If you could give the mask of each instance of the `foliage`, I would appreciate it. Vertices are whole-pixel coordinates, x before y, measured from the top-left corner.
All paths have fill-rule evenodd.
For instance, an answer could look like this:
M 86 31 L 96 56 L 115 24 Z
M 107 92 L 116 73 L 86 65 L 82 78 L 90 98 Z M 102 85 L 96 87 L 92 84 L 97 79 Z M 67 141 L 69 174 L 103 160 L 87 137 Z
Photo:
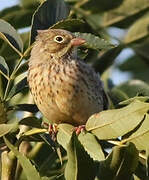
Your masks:
M 149 78 L 149 55 L 148 51 L 149 41 L 149 5 L 148 0 L 109 0 L 72 0 L 20 0 L 18 5 L 3 9 L 0 13 L 0 101 L 0 129 L 1 179 L 32 180 L 30 179 L 50 180 L 54 179 L 79 180 L 119 180 L 123 179 L 127 180 L 142 180 L 148 178 L 149 171 L 148 167 L 149 133 Z M 38 109 L 33 103 L 31 95 L 30 95 L 26 78 L 28 65 L 27 61 L 30 55 L 31 48 L 37 34 L 37 29 L 62 28 L 73 32 L 76 36 L 80 36 L 86 39 L 86 44 L 78 50 L 79 56 L 92 65 L 96 71 L 100 73 L 105 85 L 110 101 L 110 110 L 106 110 L 91 116 L 88 120 L 85 126 L 85 131 L 81 132 L 78 136 L 73 132 L 74 126 L 67 124 L 62 124 L 58 125 L 57 141 L 53 142 L 46 129 L 42 125 L 42 121 L 46 121 L 43 117 L 39 118 Z M 131 48 L 134 54 L 116 67 L 123 71 L 129 71 L 134 79 L 129 78 L 129 81 L 118 85 L 114 85 L 111 80 L 109 71 L 115 63 L 115 58 L 126 48 Z M 118 31 L 120 27 L 124 32 L 124 37 L 117 39 L 118 43 L 117 45 L 111 43 L 114 38 L 108 33 L 111 26 Z M 26 111 L 23 115 L 22 111 Z

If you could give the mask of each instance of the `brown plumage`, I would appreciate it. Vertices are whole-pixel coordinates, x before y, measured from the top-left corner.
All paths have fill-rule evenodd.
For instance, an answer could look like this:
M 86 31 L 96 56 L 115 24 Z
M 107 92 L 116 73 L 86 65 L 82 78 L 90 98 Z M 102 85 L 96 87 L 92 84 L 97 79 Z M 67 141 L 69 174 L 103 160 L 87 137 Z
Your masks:
M 101 111 L 106 108 L 108 104 L 106 96 L 101 82 L 98 76 L 90 66 L 79 60 L 77 56 L 75 47 L 84 43 L 85 43 L 85 40 L 76 37 L 69 32 L 64 30 L 58 29 L 51 29 L 39 31 L 37 36 L 36 41 L 33 47 L 29 61 L 29 67 L 28 80 L 32 95 L 39 109 L 48 120 L 57 124 L 62 123 L 69 123 L 75 125 L 80 125 L 85 124 L 88 118 L 93 114 Z

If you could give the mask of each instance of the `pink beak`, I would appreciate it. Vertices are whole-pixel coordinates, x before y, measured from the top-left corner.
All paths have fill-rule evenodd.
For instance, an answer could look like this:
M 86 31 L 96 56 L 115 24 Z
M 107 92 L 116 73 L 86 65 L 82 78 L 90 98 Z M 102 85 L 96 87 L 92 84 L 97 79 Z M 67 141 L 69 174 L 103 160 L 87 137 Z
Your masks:
M 79 46 L 85 43 L 86 42 L 85 39 L 77 37 L 75 39 L 74 37 L 71 41 L 72 46 Z

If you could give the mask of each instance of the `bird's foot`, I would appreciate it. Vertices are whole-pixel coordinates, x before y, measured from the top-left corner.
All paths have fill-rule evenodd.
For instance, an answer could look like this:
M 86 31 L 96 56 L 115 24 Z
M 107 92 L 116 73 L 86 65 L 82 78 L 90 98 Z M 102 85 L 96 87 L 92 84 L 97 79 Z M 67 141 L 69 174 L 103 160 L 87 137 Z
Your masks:
M 77 127 L 76 126 L 74 130 L 76 133 L 76 135 L 78 135 L 85 130 L 85 125 L 81 125 Z
M 52 140 L 55 141 L 56 141 L 56 136 L 58 131 L 57 126 L 57 124 L 49 124 L 44 122 L 43 125 L 46 129 L 48 129 L 49 134 Z

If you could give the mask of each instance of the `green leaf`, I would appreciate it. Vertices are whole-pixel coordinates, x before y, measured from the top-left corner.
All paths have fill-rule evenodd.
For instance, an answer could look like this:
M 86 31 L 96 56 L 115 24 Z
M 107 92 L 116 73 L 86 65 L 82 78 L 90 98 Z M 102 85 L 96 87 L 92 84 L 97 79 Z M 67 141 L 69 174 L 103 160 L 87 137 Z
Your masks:
M 9 67 L 10 69 L 11 72 L 11 66 L 13 66 L 14 67 L 16 60 L 20 58 L 19 54 L 15 52 L 13 48 L 5 41 L 0 40 L 0 54 L 3 58 L 4 56 L 6 61 L 8 63 L 6 64 L 12 65 Z
M 120 90 L 128 96 L 129 98 L 137 96 L 149 96 L 149 85 L 146 83 L 140 80 L 131 80 L 126 82 L 125 82 L 121 84 L 120 85 L 113 88 L 112 91 L 116 89 Z
M 140 13 L 142 11 L 143 13 L 143 11 L 148 9 L 149 7 L 149 5 L 148 0 L 130 0 L 132 1 L 128 0 L 124 0 L 122 4 L 119 7 L 109 11 L 107 13 L 106 12 L 104 16 L 104 20 L 103 22 L 104 26 L 109 26 L 119 22 L 123 21 L 128 18 L 135 15 Z M 132 21 L 131 22 L 132 24 Z M 128 25 L 128 22 L 127 23 Z
M 7 116 L 7 110 L 5 106 L 5 103 L 2 102 L 0 98 L 0 124 L 6 123 L 8 121 Z
M 105 52 L 102 56 L 97 59 L 96 60 L 93 64 L 94 65 L 92 65 L 96 72 L 99 72 L 101 74 L 112 65 L 115 59 L 120 53 L 122 51 L 123 47 L 124 46 L 120 45 L 119 46 L 112 48 Z
M 146 176 L 149 176 L 149 149 L 147 147 L 146 152 Z
M 36 105 L 34 104 L 19 104 L 15 105 L 9 107 L 10 110 L 14 109 L 20 111 L 25 111 L 33 113 L 35 113 L 39 111 Z
M 9 68 L 5 60 L 1 55 L 0 57 L 0 72 L 1 70 L 4 74 L 9 75 Z
M 109 10 L 115 8 L 120 5 L 123 1 L 124 0 L 109 0 L 111 1 L 107 0 L 91 0 L 87 1 L 84 5 L 83 3 L 83 6 L 81 6 L 82 8 L 88 11 L 91 11 L 93 13 L 97 13 Z
M 132 175 L 137 167 L 139 155 L 138 157 L 138 151 L 133 143 L 129 143 L 129 144 L 121 146 L 116 146 L 114 147 L 112 152 L 110 153 L 105 161 L 101 162 L 99 170 L 99 176 L 98 174 L 99 179 L 103 180 L 107 180 L 111 179 L 120 180 L 128 179 L 130 180 Z
M 99 38 L 99 37 L 89 33 L 81 33 L 77 32 L 73 34 L 77 37 L 80 37 L 86 40 L 85 46 L 88 48 L 94 49 L 97 50 L 107 50 L 115 46 L 113 46 L 113 45 L 101 38 Z
M 124 41 L 126 44 L 130 43 L 134 43 L 136 41 L 146 38 L 149 34 L 149 13 L 147 14 L 138 20 L 131 26 L 126 35 Z
M 121 90 L 121 89 L 114 87 L 113 89 L 112 87 L 112 91 L 111 89 L 108 94 L 114 106 L 116 106 L 122 101 L 124 101 L 128 99 L 129 98 L 126 93 Z
M 149 45 L 149 38 L 145 38 L 142 42 L 143 43 L 137 43 L 134 47 L 134 49 L 137 55 L 139 55 L 139 60 L 141 55 L 142 58 L 141 61 L 143 58 L 148 59 L 149 59 L 148 47 Z M 142 62 L 145 64 L 145 68 L 148 69 L 148 66 L 146 66 L 146 62 Z
M 35 117 L 28 117 L 21 119 L 19 122 L 20 125 L 24 125 L 37 128 L 41 128 L 41 123 L 42 123 L 41 119 L 39 119 Z
M 39 174 L 36 169 L 29 160 L 30 159 L 26 159 L 28 158 L 26 157 L 17 150 L 15 146 L 13 146 L 4 136 L 4 140 L 9 149 L 12 151 L 19 161 L 19 162 L 21 165 L 27 178 L 27 180 L 31 180 L 35 179 L 37 180 L 41 180 L 40 176 L 39 175 Z
M 8 95 L 6 99 L 8 101 L 10 99 L 25 88 L 27 88 L 28 87 L 27 82 L 27 77 L 25 77 L 15 85 L 13 86 Z
M 144 102 L 148 101 L 149 100 L 149 96 L 135 96 L 137 97 L 130 98 L 126 100 L 119 103 L 121 105 L 127 105 L 133 102 L 134 101 L 138 100 Z
M 149 81 L 149 73 L 148 69 L 149 67 L 148 63 L 149 55 L 148 51 L 149 41 L 144 40 L 147 41 L 142 43 L 137 43 L 137 45 L 133 46 L 134 51 L 135 49 L 135 54 L 128 58 L 122 63 L 118 65 L 118 68 L 122 71 L 126 72 L 126 71 L 130 73 L 131 77 L 133 77 L 133 79 L 138 79 L 144 81 L 148 83 Z
M 36 134 L 44 133 L 47 132 L 47 129 L 37 128 L 32 128 L 31 130 L 27 131 L 24 133 L 23 133 L 22 137 L 35 135 Z
M 143 61 L 144 60 L 135 54 L 129 57 L 123 62 L 117 66 L 120 70 L 126 72 L 124 71 L 128 71 L 134 74 L 133 78 L 134 77 L 136 77 L 135 74 L 140 73 L 142 69 L 146 71 L 147 68 L 148 70 L 148 68 L 147 64 Z M 141 48 L 142 43 L 141 43 L 138 48 L 137 51 Z
M 65 19 L 67 20 L 62 20 L 58 22 L 51 27 L 49 28 L 56 29 L 63 29 L 74 32 L 79 29 L 81 29 L 79 28 L 85 24 L 86 23 L 82 20 L 78 19 Z
M 142 120 L 145 114 L 149 109 L 149 103 L 146 103 L 138 101 L 135 101 L 133 102 L 127 106 L 119 109 L 115 109 L 111 110 L 103 111 L 97 114 L 91 116 L 88 120 L 86 126 L 86 130 L 89 131 L 90 131 L 100 139 L 109 139 L 116 138 L 120 136 L 122 136 L 135 128 Z
M 36 6 L 34 5 L 39 5 L 39 0 L 31 0 L 33 1 L 27 0 L 20 0 L 21 2 L 21 6 L 22 4 L 23 8 L 27 8 L 25 9 L 30 8 Z
M 20 6 L 18 5 L 14 5 L 16 6 L 10 6 L 12 7 L 5 8 L 0 11 L 0 18 L 4 19 L 5 21 L 4 17 L 6 16 L 4 15 L 10 14 L 14 11 L 21 9 L 20 8 Z
M 26 61 L 20 65 L 15 74 L 15 77 L 21 75 L 19 74 L 24 74 L 22 73 L 27 72 L 28 68 L 28 61 Z
M 18 128 L 18 124 L 16 123 L 12 123 L 14 124 L 0 124 L 0 137 L 1 137 L 9 133 L 14 131 Z
M 36 6 L 40 4 L 37 2 L 38 3 L 33 3 L 33 0 L 29 2 L 32 3 L 32 8 L 31 6 L 27 8 L 26 6 L 25 8 L 19 5 L 12 6 L 4 9 L 1 11 L 0 12 L 0 18 L 1 18 L 9 23 L 13 24 L 13 26 L 15 29 L 19 29 L 23 28 L 28 27 L 32 24 L 31 23 L 32 16 L 34 12 L 38 6 Z M 27 2 L 27 0 L 24 1 Z
M 147 180 L 148 177 L 146 177 L 146 170 L 144 165 L 139 161 L 138 166 L 136 169 L 134 176 L 134 180 Z M 143 159 L 141 158 L 140 158 L 141 160 Z
M 74 132 L 73 135 L 67 147 L 68 162 L 67 162 L 65 170 L 65 176 L 66 180 L 71 180 L 90 180 L 94 179 L 96 174 L 97 168 L 97 166 L 85 151 L 83 147 L 82 147 L 75 134 Z
M 73 126 L 69 124 L 59 124 L 58 127 L 57 140 L 60 145 L 62 145 L 65 150 L 67 150 L 67 146 L 71 138 L 72 134 L 74 130 L 74 126 Z
M 23 43 L 20 37 L 16 31 L 10 24 L 5 21 L 1 19 L 0 20 L 0 37 L 6 41 L 16 52 L 20 54 L 19 50 L 20 51 L 22 52 L 23 50 Z
M 122 143 L 129 142 L 133 142 L 136 146 L 138 150 L 144 150 L 149 149 L 149 145 L 148 141 L 149 137 L 149 116 L 147 113 L 145 118 L 134 133 L 133 131 L 130 136 L 126 139 L 122 140 Z
M 19 141 L 21 142 L 25 140 L 26 141 L 36 142 L 40 142 L 42 141 L 43 143 L 43 139 L 47 144 L 50 144 L 46 142 L 48 142 L 52 140 L 51 139 L 48 141 L 47 141 L 45 137 L 48 136 L 49 139 L 49 136 L 48 131 L 47 129 L 39 128 L 34 128 L 33 126 L 33 128 L 23 133 L 19 136 Z
M 65 2 L 78 2 L 80 0 L 65 0 Z
M 33 16 L 32 22 L 31 35 L 31 43 L 33 43 L 37 34 L 37 30 L 46 29 L 47 29 L 51 26 L 59 21 L 64 19 L 69 15 L 69 11 L 68 8 L 63 0 L 46 0 L 48 1 L 43 2 L 36 11 Z
M 1 55 L 0 57 L 0 74 L 2 74 L 8 81 L 9 79 L 8 75 L 9 77 L 9 69 L 7 64 L 5 60 Z
M 84 148 L 93 160 L 100 161 L 104 160 L 105 158 L 104 154 L 100 145 L 99 142 L 98 142 L 93 134 L 89 133 L 81 132 L 83 133 L 79 134 L 78 139 Z

